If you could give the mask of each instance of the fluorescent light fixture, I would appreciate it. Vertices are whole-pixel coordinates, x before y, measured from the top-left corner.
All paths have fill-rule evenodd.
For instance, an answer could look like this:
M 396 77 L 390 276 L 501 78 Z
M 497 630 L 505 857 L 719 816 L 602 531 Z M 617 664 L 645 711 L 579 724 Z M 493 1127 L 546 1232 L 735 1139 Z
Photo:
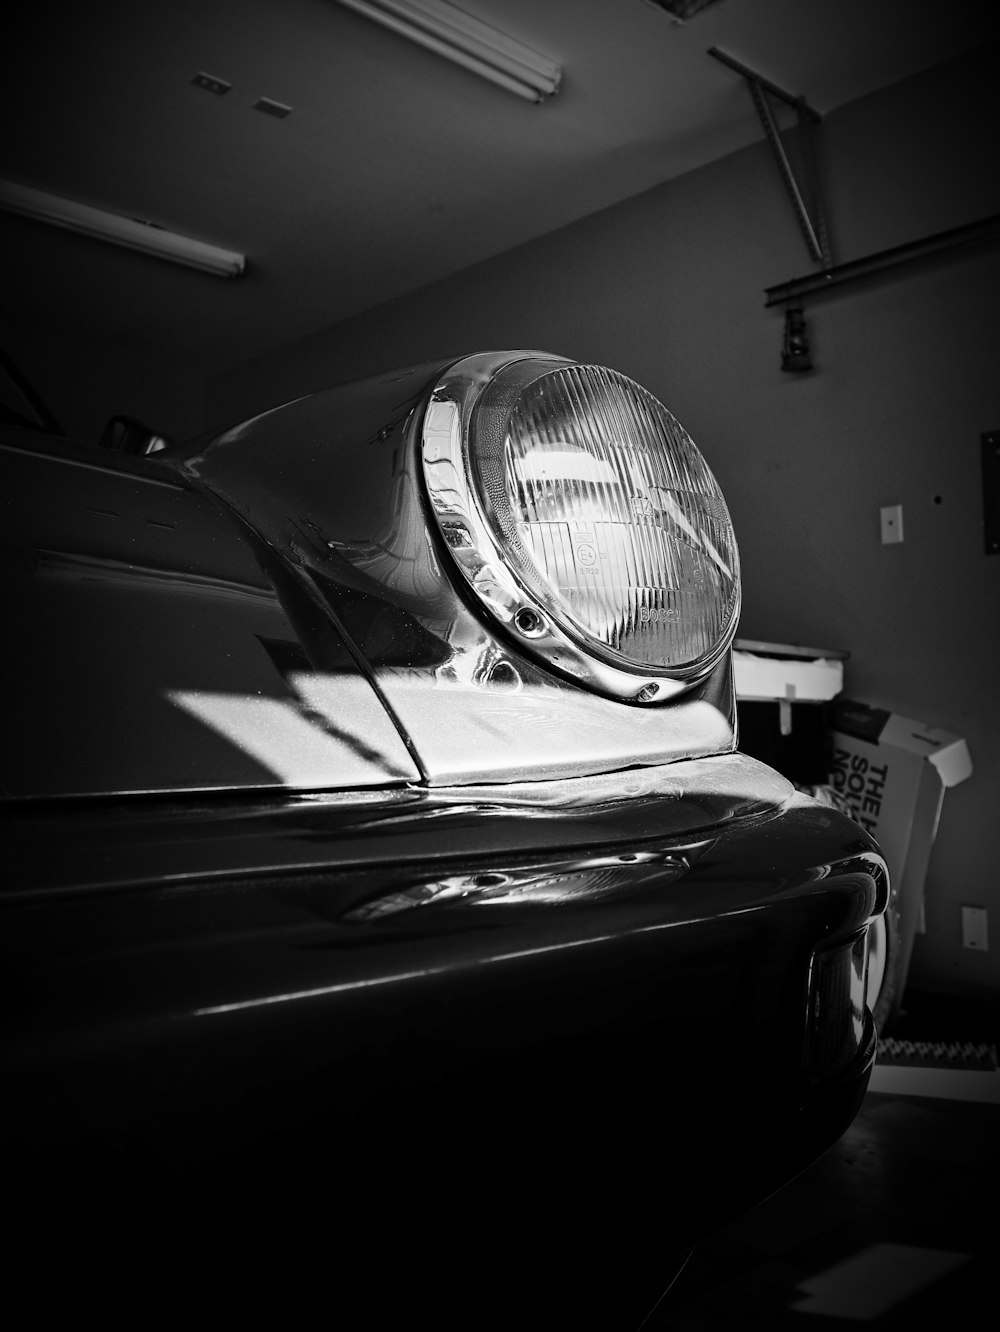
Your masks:
M 244 271 L 246 262 L 244 255 L 166 230 L 156 225 L 102 210 L 30 187 L 7 181 L 0 181 L 0 208 L 108 242 L 225 277 L 236 277 Z
M 530 101 L 539 102 L 558 91 L 562 73 L 559 65 L 444 0 L 338 0 L 341 4 L 512 92 Z

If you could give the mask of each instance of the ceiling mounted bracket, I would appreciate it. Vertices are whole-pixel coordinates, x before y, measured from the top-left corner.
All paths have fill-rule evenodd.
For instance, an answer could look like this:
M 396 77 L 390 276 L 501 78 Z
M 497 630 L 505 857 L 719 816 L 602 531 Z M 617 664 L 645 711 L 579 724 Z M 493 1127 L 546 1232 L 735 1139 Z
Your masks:
M 833 261 L 817 171 L 814 138 L 816 128 L 821 122 L 821 116 L 801 97 L 789 93 L 717 47 L 711 47 L 708 54 L 737 72 L 746 80 L 767 139 L 771 146 L 811 257 L 826 268 L 831 268 Z M 793 108 L 796 112 L 800 151 L 806 179 L 801 183 L 788 153 L 769 100 L 769 95 Z

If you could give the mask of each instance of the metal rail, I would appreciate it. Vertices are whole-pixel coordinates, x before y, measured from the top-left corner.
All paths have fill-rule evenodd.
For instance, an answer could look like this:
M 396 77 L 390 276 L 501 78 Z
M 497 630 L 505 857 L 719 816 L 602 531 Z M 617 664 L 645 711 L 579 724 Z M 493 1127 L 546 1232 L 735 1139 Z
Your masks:
M 894 247 L 814 273 L 765 288 L 765 306 L 769 307 L 795 301 L 805 296 L 825 291 L 848 282 L 864 278 L 896 266 L 969 245 L 1000 241 L 1000 215 L 992 215 L 984 219 Z
M 741 75 L 747 83 L 755 108 L 776 161 L 811 258 L 829 270 L 833 261 L 820 189 L 819 175 L 816 167 L 813 133 L 822 118 L 802 97 L 791 94 L 717 47 L 711 47 L 708 54 Z M 782 139 L 781 133 L 768 100 L 768 94 L 782 101 L 796 110 L 799 139 L 806 171 L 806 191 L 801 186 Z
M 793 107 L 801 114 L 817 122 L 821 122 L 821 115 L 808 105 L 804 97 L 795 95 L 775 84 L 718 47 L 710 47 L 707 53 L 711 56 L 740 74 L 745 78 L 759 85 L 770 93 Z

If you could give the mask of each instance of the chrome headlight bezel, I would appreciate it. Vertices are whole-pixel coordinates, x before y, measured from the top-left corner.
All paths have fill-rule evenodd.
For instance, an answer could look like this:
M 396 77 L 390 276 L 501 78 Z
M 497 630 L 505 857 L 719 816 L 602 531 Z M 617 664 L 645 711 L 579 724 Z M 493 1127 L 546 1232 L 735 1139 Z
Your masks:
M 723 632 L 709 650 L 685 665 L 663 667 L 612 660 L 617 656 L 519 575 L 489 517 L 473 453 L 476 442 L 475 413 L 487 389 L 514 366 L 531 377 L 527 361 L 538 367 L 537 379 L 565 368 L 609 372 L 539 351 L 481 353 L 458 361 L 443 374 L 431 392 L 420 431 L 421 462 L 427 495 L 444 544 L 478 604 L 527 651 L 550 667 L 599 692 L 616 699 L 644 705 L 662 703 L 691 688 L 710 675 L 729 650 L 739 621 L 740 591 L 737 559 L 733 607 Z

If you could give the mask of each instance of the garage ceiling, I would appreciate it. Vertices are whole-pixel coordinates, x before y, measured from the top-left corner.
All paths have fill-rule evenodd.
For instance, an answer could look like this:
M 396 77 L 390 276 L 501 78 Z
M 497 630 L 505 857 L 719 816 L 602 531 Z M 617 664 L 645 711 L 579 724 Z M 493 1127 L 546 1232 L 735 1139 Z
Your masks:
M 716 45 L 823 112 L 989 41 L 993 7 L 970 0 L 724 0 L 681 25 L 650 0 L 461 0 L 460 6 L 562 64 L 562 90 L 540 106 L 523 101 L 327 0 L 91 0 L 91 4 L 36 0 L 13 21 L 5 20 L 8 57 L 0 176 L 159 225 L 248 254 L 247 273 L 234 280 L 221 279 L 1 213 L 7 345 L 16 348 L 17 324 L 47 325 L 187 360 L 209 374 L 296 339 L 593 212 L 763 137 L 744 81 L 706 54 Z M 200 71 L 232 84 L 222 96 L 191 82 Z M 284 118 L 254 108 L 262 97 L 293 108 Z

